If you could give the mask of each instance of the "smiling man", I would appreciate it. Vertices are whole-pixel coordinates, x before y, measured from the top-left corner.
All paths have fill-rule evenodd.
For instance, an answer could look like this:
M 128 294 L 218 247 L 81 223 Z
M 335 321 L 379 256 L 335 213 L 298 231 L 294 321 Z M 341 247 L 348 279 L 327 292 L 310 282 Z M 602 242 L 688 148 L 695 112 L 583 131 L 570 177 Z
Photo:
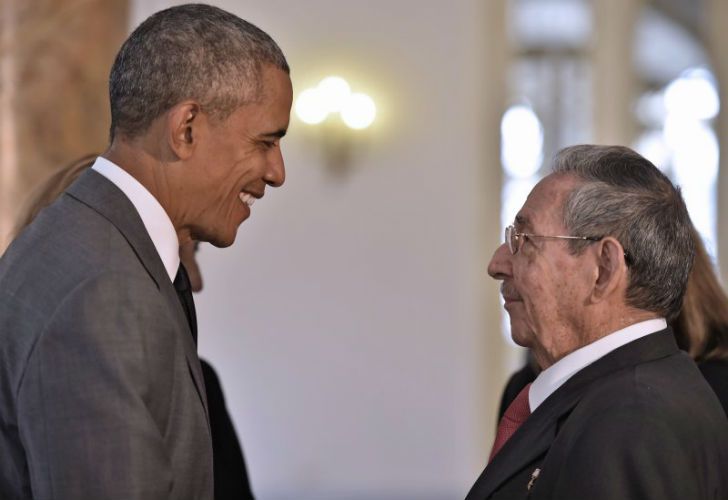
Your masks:
M 285 174 L 279 142 L 287 130 L 292 99 L 288 65 L 280 49 L 267 34 L 232 14 L 210 6 L 193 3 L 161 11 L 143 22 L 127 39 L 116 58 L 110 74 L 111 143 L 107 151 L 11 244 L 0 264 L 0 499 L 213 499 L 212 449 L 203 379 L 196 351 L 195 313 L 186 272 L 179 262 L 178 247 L 195 239 L 223 247 L 233 244 L 239 226 L 251 215 L 251 206 L 271 187 L 283 185 Z
M 563 149 L 556 157 L 552 172 L 534 188 L 489 264 L 488 273 L 503 284 L 501 288 L 515 343 L 530 349 L 543 372 L 517 396 L 501 420 L 488 465 L 471 490 L 466 500 L 497 499 L 705 499 L 728 498 L 728 423 L 718 401 L 687 354 L 679 351 L 666 322 L 679 312 L 694 253 L 687 210 L 679 192 L 655 166 L 628 148 L 584 145 Z

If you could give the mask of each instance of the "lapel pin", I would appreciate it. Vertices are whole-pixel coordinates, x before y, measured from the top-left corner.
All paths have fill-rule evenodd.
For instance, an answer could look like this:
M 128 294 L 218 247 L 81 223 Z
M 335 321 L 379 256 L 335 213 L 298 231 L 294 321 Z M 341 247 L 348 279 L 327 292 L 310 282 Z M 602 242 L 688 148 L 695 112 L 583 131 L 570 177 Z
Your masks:
M 541 470 L 540 468 L 536 468 L 532 473 L 529 482 L 527 486 L 527 490 L 530 491 L 538 477 L 539 477 Z

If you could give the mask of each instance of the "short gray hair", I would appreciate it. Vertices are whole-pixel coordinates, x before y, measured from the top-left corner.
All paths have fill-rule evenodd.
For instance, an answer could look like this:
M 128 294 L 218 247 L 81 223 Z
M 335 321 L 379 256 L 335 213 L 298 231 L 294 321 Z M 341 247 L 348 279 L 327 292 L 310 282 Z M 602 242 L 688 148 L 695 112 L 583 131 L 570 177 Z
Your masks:
M 281 50 L 271 37 L 255 26 L 224 10 L 204 4 L 187 4 L 160 11 L 148 18 L 136 28 L 122 46 L 111 69 L 109 84 L 111 111 L 111 140 L 118 132 L 132 138 L 144 133 L 155 119 L 184 99 L 197 99 L 204 111 L 217 118 L 224 119 L 240 106 L 259 97 L 262 89 L 261 74 L 263 65 L 269 64 L 289 73 L 289 67 Z
M 572 175 L 583 182 L 570 193 L 564 203 L 563 214 L 564 225 L 572 235 L 599 237 L 614 236 L 625 249 L 629 273 L 629 282 L 626 294 L 626 303 L 632 307 L 657 313 L 672 320 L 679 313 L 689 274 L 693 263 L 695 250 L 690 230 L 692 225 L 686 206 L 680 192 L 662 172 L 646 159 L 629 148 L 618 146 L 579 145 L 563 149 L 554 158 L 552 173 Z M 570 249 L 575 253 L 581 252 L 590 242 L 573 241 Z

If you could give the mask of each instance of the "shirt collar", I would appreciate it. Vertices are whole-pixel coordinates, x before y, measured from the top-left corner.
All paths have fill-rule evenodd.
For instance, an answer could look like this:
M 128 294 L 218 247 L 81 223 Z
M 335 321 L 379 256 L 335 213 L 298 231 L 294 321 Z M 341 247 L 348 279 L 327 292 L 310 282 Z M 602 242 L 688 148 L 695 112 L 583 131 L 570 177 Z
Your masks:
M 107 159 L 99 156 L 91 168 L 105 177 L 119 188 L 127 197 L 135 207 L 172 282 L 175 277 L 180 263 L 179 256 L 179 243 L 175 229 L 167 213 L 157 200 L 142 184 L 126 171 Z
M 562 385 L 579 371 L 614 350 L 626 344 L 652 333 L 665 329 L 667 325 L 665 318 L 657 318 L 636 323 L 625 328 L 607 335 L 593 342 L 570 353 L 539 374 L 529 390 L 529 405 L 532 412 Z

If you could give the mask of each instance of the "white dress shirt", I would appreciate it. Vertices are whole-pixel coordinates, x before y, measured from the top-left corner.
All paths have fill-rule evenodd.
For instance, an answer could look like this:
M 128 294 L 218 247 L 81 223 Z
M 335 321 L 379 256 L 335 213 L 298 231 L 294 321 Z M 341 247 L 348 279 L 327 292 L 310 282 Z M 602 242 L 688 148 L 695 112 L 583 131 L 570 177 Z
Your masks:
M 105 177 L 119 188 L 128 198 L 136 209 L 170 278 L 173 282 L 180 264 L 179 253 L 179 243 L 176 231 L 167 213 L 154 196 L 136 179 L 120 167 L 103 157 L 99 156 L 91 168 Z
M 652 333 L 665 329 L 667 325 L 665 318 L 658 318 L 637 323 L 607 335 L 592 343 L 578 349 L 567 355 L 539 374 L 531 386 L 529 392 L 529 405 L 532 412 L 562 385 L 574 375 L 581 370 L 609 353 L 626 344 Z

